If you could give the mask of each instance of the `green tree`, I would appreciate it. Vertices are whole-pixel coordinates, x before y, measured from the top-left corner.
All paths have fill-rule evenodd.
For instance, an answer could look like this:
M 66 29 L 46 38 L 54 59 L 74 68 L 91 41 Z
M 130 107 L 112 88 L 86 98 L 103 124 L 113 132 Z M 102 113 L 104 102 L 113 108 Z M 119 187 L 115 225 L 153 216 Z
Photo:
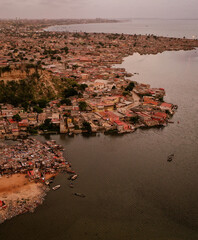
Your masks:
M 87 105 L 87 103 L 83 101 L 80 101 L 79 103 L 79 107 L 80 111 L 86 111 Z
M 127 91 L 123 91 L 122 95 L 125 96 L 126 96 L 130 93 Z
M 125 87 L 125 91 L 132 91 L 135 85 L 134 82 L 130 82 L 126 88 Z
M 67 106 L 71 106 L 72 104 L 70 99 L 69 98 L 65 98 L 61 100 L 61 104 L 66 104 Z
M 130 122 L 135 124 L 139 121 L 139 117 L 138 116 L 134 116 L 130 118 Z
M 38 106 L 34 106 L 33 108 L 33 112 L 42 113 L 43 112 L 42 108 L 41 108 Z
M 45 99 L 40 99 L 39 101 L 38 99 L 38 104 L 40 108 L 46 108 L 48 101 Z
M 20 122 L 21 120 L 21 118 L 19 114 L 14 115 L 12 118 L 14 121 Z
M 66 98 L 73 96 L 78 95 L 78 93 L 74 88 L 68 87 L 70 88 L 65 89 L 63 93 L 63 96 Z
M 64 54 L 68 54 L 69 51 L 67 46 L 66 46 L 60 50 L 62 50 L 66 53 Z
M 85 130 L 89 133 L 93 132 L 92 131 L 90 123 L 86 121 L 84 121 L 83 124 L 83 130 Z
M 79 88 L 79 90 L 83 91 L 81 92 L 85 91 L 85 89 L 89 86 L 86 84 L 80 84 L 78 88 Z
M 38 133 L 37 129 L 32 127 L 28 127 L 27 130 L 31 135 L 34 135 Z
M 46 119 L 43 124 L 39 126 L 40 131 L 41 130 L 54 131 L 59 131 L 59 126 L 56 125 L 51 122 L 51 119 Z

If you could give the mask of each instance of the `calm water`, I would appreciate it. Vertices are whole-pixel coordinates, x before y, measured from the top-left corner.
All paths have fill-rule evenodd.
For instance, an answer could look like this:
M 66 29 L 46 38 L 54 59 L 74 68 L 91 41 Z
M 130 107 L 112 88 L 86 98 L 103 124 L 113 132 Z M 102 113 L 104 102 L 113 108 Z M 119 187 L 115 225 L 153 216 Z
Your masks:
M 67 31 L 74 32 L 78 31 L 87 32 L 95 32 L 114 33 L 137 34 L 152 34 L 160 36 L 178 37 L 183 38 L 184 36 L 188 38 L 198 38 L 198 20 L 185 20 L 151 19 L 134 19 L 123 22 L 119 23 L 112 23 L 90 24 L 85 24 L 58 26 L 53 26 L 48 28 L 49 31 Z
M 198 240 L 198 147 L 198 124 L 197 120 L 198 112 L 198 50 L 193 51 L 166 52 L 161 54 L 140 56 L 138 53 L 125 59 L 122 66 L 132 73 L 140 73 L 132 78 L 141 82 L 149 83 L 154 87 L 164 87 L 167 93 L 166 100 L 179 105 L 179 109 L 173 119 L 176 122 L 163 129 L 139 130 L 132 134 L 117 137 L 100 135 L 95 137 L 86 138 L 82 136 L 71 138 L 60 135 L 50 136 L 65 147 L 65 155 L 72 164 L 73 168 L 79 173 L 79 178 L 75 183 L 75 189 L 69 189 L 67 176 L 59 175 L 56 179 L 54 184 L 61 184 L 61 189 L 55 192 L 50 191 L 44 204 L 37 209 L 35 213 L 22 215 L 4 223 L 0 228 L 0 240 L 20 240 L 24 239 L 35 240 L 67 240 L 92 240 L 97 239 L 108 240 Z M 167 163 L 167 156 L 175 152 L 175 159 L 172 163 Z M 82 199 L 74 196 L 73 192 L 80 192 L 86 194 L 86 198 Z M 45 141 L 44 137 L 38 136 L 40 140 Z

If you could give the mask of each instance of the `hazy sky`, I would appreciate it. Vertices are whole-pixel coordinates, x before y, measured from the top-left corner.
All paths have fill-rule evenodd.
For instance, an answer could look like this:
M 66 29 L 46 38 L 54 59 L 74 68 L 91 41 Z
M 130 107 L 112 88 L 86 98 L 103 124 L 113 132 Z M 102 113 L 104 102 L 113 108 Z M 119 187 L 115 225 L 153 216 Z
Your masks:
M 18 17 L 23 18 L 94 18 L 98 17 L 105 18 L 151 18 L 198 18 L 198 0 L 0 0 L 0 18 L 14 18 Z

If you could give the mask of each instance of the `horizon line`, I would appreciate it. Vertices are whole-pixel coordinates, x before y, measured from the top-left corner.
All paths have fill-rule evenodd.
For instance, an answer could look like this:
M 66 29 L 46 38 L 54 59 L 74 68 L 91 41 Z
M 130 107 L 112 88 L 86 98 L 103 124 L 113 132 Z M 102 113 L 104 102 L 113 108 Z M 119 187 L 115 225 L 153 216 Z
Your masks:
M 165 20 L 198 20 L 198 18 L 165 18 L 159 17 L 161 18 L 155 17 L 138 17 L 116 18 L 103 17 L 89 18 L 90 17 L 86 18 L 63 18 L 65 17 L 59 18 L 29 18 L 13 17 L 12 18 L 8 17 L 1 17 L 0 20 L 94 20 L 98 19 L 105 20 L 125 20 L 142 19 Z

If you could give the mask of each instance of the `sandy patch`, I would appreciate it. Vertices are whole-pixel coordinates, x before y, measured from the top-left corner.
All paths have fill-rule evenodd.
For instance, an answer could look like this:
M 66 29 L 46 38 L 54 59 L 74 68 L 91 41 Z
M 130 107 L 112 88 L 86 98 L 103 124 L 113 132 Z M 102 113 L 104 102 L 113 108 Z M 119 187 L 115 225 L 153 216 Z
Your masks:
M 3 176 L 0 180 L 0 200 L 5 202 L 7 206 L 7 208 L 2 210 L 1 208 L 0 211 L 0 223 L 17 215 L 30 211 L 34 211 L 35 208 L 43 202 L 45 194 L 47 188 L 44 184 L 39 182 L 40 183 L 30 182 L 26 176 L 27 175 L 21 174 L 15 174 L 9 177 Z M 47 178 L 49 178 L 53 175 L 48 175 Z

